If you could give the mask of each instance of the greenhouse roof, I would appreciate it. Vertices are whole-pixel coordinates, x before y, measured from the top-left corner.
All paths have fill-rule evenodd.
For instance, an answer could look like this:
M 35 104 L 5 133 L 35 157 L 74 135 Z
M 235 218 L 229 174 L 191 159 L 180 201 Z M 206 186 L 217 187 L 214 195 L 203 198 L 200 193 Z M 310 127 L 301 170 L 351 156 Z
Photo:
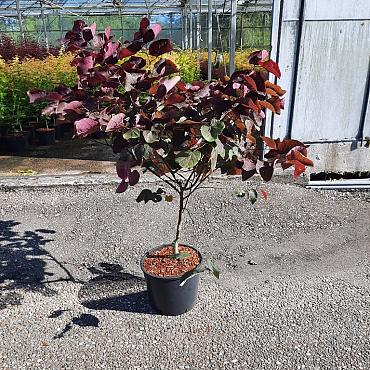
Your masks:
M 208 12 L 208 0 L 40 0 L 0 0 L 0 17 L 18 17 L 20 12 L 21 17 L 36 16 L 44 14 L 80 16 L 117 14 L 134 15 L 174 13 L 180 13 L 184 6 L 192 7 L 194 12 Z M 271 11 L 271 5 L 273 0 L 237 0 L 238 6 L 238 11 L 254 12 L 267 11 Z M 213 8 L 213 12 L 222 12 L 229 13 L 231 6 L 231 0 L 212 0 Z

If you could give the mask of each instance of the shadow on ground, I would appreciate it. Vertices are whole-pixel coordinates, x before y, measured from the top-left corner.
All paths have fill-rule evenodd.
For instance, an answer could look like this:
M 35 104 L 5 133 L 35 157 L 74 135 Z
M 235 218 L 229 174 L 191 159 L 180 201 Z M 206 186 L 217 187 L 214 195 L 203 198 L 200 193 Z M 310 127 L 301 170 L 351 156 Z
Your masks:
M 85 307 L 96 310 L 111 310 L 150 314 L 158 314 L 150 305 L 148 294 L 146 288 L 145 279 L 123 271 L 123 267 L 117 264 L 104 263 L 100 263 L 98 268 L 94 267 L 89 268 L 90 272 L 97 275 L 83 285 L 79 292 L 79 297 L 80 301 Z
M 89 314 L 82 313 L 82 314 L 72 317 L 70 321 L 68 321 L 64 328 L 59 332 L 53 336 L 53 339 L 60 339 L 64 337 L 66 333 L 68 333 L 74 326 L 85 327 L 99 327 L 100 320 L 99 322 L 99 320 L 96 316 Z M 56 310 L 47 318 L 57 318 L 62 315 L 66 312 L 68 312 L 71 310 Z
M 74 280 L 72 276 L 64 266 L 44 248 L 47 243 L 53 241 L 48 237 L 56 232 L 54 230 L 44 229 L 38 229 L 31 231 L 26 231 L 20 232 L 16 230 L 20 223 L 13 220 L 0 221 L 0 309 L 3 309 L 10 305 L 17 305 L 21 303 L 22 297 L 20 290 L 31 291 L 36 291 L 46 295 L 53 295 L 57 293 L 45 285 L 46 279 L 48 283 L 55 273 L 47 271 L 47 260 L 55 264 L 64 271 L 66 278 L 56 278 L 52 282 Z

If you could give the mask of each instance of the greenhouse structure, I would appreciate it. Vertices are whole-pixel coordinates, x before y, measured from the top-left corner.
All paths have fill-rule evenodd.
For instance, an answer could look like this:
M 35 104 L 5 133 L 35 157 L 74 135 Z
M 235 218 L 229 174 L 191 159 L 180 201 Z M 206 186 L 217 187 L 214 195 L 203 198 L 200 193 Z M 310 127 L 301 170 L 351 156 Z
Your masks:
M 370 0 L 0 0 L 0 370 L 370 370 Z
M 285 112 L 275 119 L 267 115 L 266 128 L 271 134 L 282 137 L 293 135 L 315 147 L 319 161 L 318 170 L 352 170 L 346 162 L 356 163 L 355 170 L 366 170 L 370 152 L 364 149 L 370 135 L 369 112 L 369 68 L 367 52 L 369 48 L 369 8 L 366 0 L 358 1 L 354 7 L 354 1 L 346 0 L 337 5 L 337 1 L 299 0 L 290 1 L 274 0 L 192 0 L 184 1 L 162 0 L 87 0 L 56 0 L 52 1 L 2 0 L 0 4 L 0 33 L 18 41 L 28 39 L 48 47 L 57 47 L 60 40 L 76 19 L 83 19 L 89 24 L 96 22 L 100 31 L 109 26 L 118 40 L 129 40 L 136 28 L 138 21 L 144 16 L 150 17 L 151 21 L 160 23 L 162 27 L 162 36 L 171 39 L 175 50 L 191 50 L 198 54 L 203 78 L 217 77 L 212 69 L 221 68 L 224 74 L 231 75 L 239 61 L 245 57 L 242 51 L 250 52 L 257 49 L 271 50 L 272 54 L 285 70 L 282 81 L 287 91 Z M 341 63 L 343 50 L 354 56 L 357 63 L 355 77 Z M 323 87 L 312 85 L 312 79 L 318 83 L 320 72 L 324 67 L 329 71 L 323 78 Z M 337 108 L 335 102 L 349 99 L 348 105 L 338 104 L 343 107 L 343 112 L 330 111 Z M 320 103 L 329 99 L 326 109 L 317 109 Z M 306 54 L 317 43 L 316 54 Z M 352 90 L 353 78 L 356 78 L 356 89 Z M 322 33 L 328 33 L 328 38 L 321 38 Z M 345 98 L 343 94 L 350 90 L 351 94 Z M 342 125 L 337 130 L 339 119 Z M 358 113 L 354 118 L 353 109 Z M 298 99 L 302 104 L 295 104 Z

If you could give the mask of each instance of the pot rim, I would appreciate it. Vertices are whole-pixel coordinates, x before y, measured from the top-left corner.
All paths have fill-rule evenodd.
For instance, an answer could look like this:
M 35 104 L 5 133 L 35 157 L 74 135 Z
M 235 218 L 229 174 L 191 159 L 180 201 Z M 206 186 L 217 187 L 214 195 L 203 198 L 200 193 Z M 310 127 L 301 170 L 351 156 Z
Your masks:
M 144 261 L 148 254 L 156 250 L 160 249 L 164 247 L 168 247 L 172 243 L 165 243 L 153 248 L 149 250 L 145 253 L 141 259 L 140 264 L 141 269 L 143 273 L 149 276 L 160 279 L 169 280 L 178 280 L 180 279 L 182 275 L 176 276 L 160 276 L 152 274 L 146 271 L 145 270 L 143 265 Z M 202 255 L 199 250 L 193 247 L 183 243 L 181 243 L 181 245 L 192 249 L 198 253 L 200 258 L 199 264 L 194 268 L 197 268 L 202 262 Z

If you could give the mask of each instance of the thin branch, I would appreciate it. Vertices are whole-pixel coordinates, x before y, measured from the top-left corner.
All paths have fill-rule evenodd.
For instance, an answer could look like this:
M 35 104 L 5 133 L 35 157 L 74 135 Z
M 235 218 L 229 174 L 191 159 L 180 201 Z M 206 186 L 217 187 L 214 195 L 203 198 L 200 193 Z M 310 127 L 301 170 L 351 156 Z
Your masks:
M 156 150 L 156 153 L 159 157 L 169 170 L 174 180 L 178 185 L 179 183 L 179 182 L 177 178 L 176 177 L 176 173 L 172 170 L 170 165 L 165 158 L 166 157 L 162 157 Z
M 159 175 L 149 167 L 144 167 L 148 170 L 153 174 L 159 178 L 160 180 L 164 182 L 172 188 L 178 193 L 180 194 L 180 190 L 174 185 L 169 181 L 165 179 Z
M 186 203 L 184 207 L 184 210 L 187 211 L 188 214 L 190 219 L 191 219 L 192 223 L 195 224 L 195 222 L 192 216 L 190 211 L 186 208 L 187 202 Z
M 182 179 L 186 181 L 187 179 L 185 176 L 180 173 L 181 169 L 176 169 L 178 170 L 174 170 L 175 175 L 177 175 L 181 177 Z
M 192 178 L 196 173 L 195 168 L 195 166 L 192 170 L 191 174 L 190 174 L 185 183 L 184 188 L 185 192 L 186 190 L 190 190 L 192 186 L 191 184 L 190 188 L 188 188 L 188 184 L 191 183 L 192 185 L 191 180 L 192 182 Z
M 197 175 L 194 181 L 192 181 L 190 188 L 186 189 L 187 190 L 191 191 L 193 187 L 197 184 L 203 173 L 202 170 L 203 172 L 203 168 L 202 168 Z
M 156 165 L 152 160 L 151 163 L 159 172 L 163 174 L 163 176 L 167 178 L 169 182 L 170 180 L 171 182 L 176 184 L 177 185 L 178 185 L 178 181 L 175 181 L 177 180 L 170 177 L 160 169 L 160 167 Z M 162 177 L 156 174 L 161 180 L 162 178 Z M 149 167 L 144 167 L 147 168 Z
M 187 198 L 187 199 L 198 189 L 200 185 L 206 181 L 213 172 L 214 171 L 212 171 L 208 173 L 205 177 L 201 179 L 195 187 L 189 191 L 189 192 L 185 198 Z

